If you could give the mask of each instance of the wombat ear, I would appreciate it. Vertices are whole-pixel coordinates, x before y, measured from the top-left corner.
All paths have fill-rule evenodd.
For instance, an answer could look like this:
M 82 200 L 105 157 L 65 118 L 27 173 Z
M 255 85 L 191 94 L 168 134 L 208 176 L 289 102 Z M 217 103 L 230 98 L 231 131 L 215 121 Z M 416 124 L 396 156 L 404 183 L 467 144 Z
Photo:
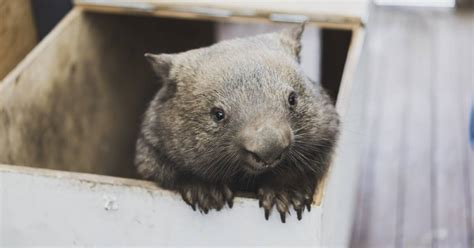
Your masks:
M 288 28 L 285 29 L 281 31 L 279 35 L 281 44 L 284 46 L 285 50 L 287 50 L 299 63 L 300 61 L 301 43 L 301 38 L 307 21 L 304 22 L 294 27 Z
M 149 53 L 145 53 L 145 55 L 144 55 L 146 58 L 150 63 L 151 64 L 154 71 L 158 76 L 166 80 L 169 76 L 170 71 L 173 64 L 173 60 L 174 56 L 169 54 L 157 54 L 159 55 Z
M 161 87 L 157 94 L 157 98 L 159 102 L 163 102 L 172 97 L 176 90 L 176 85 L 169 82 L 172 82 L 169 77 L 170 75 L 170 70 L 172 69 L 174 60 L 174 55 L 168 54 L 160 54 L 156 55 L 154 54 L 146 53 L 145 56 L 152 66 L 154 71 L 161 80 Z

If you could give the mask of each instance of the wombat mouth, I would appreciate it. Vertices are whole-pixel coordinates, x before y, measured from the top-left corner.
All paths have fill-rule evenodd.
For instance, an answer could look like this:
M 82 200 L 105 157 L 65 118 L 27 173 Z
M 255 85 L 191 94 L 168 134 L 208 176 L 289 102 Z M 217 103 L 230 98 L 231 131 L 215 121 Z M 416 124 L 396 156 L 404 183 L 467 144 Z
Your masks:
M 265 172 L 270 170 L 270 168 L 266 167 L 255 167 L 248 165 L 246 165 L 245 168 L 246 173 L 252 175 L 257 175 Z
M 248 173 L 253 175 L 260 174 L 264 172 L 268 171 L 276 167 L 282 160 L 281 155 L 278 159 L 270 163 L 265 163 L 267 162 L 260 161 L 254 158 L 246 159 L 244 167 L 247 172 Z

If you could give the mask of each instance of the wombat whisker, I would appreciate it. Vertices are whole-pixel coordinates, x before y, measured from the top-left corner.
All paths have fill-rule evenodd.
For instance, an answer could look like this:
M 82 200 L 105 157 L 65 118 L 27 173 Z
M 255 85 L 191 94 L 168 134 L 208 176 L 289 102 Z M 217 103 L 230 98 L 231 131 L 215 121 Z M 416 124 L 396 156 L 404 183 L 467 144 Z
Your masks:
M 206 160 L 202 162 L 205 163 L 207 162 L 207 164 L 206 168 L 204 169 L 203 175 L 210 175 L 210 177 L 214 178 L 216 173 L 217 174 L 218 174 L 220 169 L 222 169 L 219 167 L 215 168 L 218 163 L 219 163 L 226 158 L 222 156 L 219 156 L 219 157 L 211 159 L 211 163 L 208 162 L 210 160 Z
M 296 167 L 300 167 L 304 165 L 305 169 L 307 167 L 304 161 L 301 160 L 297 154 L 291 154 L 291 158 L 292 157 L 294 161 L 293 163 Z
M 275 175 L 282 175 L 284 172 L 282 168 L 278 166 L 276 167 L 272 170 L 271 171 L 272 174 Z
M 213 181 L 219 181 L 219 176 L 221 178 L 220 179 L 224 179 L 226 175 L 226 171 L 232 167 L 236 163 L 230 163 L 233 162 L 231 159 L 232 156 L 229 154 L 224 154 L 226 155 L 220 157 L 212 162 L 213 163 L 208 166 L 207 174 L 211 176 L 209 177 L 213 178 Z M 215 169 L 211 171 L 208 170 L 211 168 Z
M 295 158 L 296 158 L 301 162 L 309 169 L 316 173 L 321 172 L 322 172 L 322 168 L 321 168 L 318 166 L 312 166 L 313 163 L 311 162 L 314 162 L 314 164 L 320 164 L 319 158 L 318 161 L 311 161 L 313 160 L 309 158 L 300 152 L 295 150 L 294 152 Z
M 310 164 L 311 161 L 308 158 L 298 151 L 294 151 L 294 155 L 301 161 L 304 162 L 302 163 L 306 165 Z
M 297 169 L 304 173 L 304 169 L 302 165 L 299 163 L 300 162 L 296 160 L 291 153 L 291 151 L 288 155 L 288 157 L 291 161 L 290 160 L 290 164 L 294 165 Z
M 303 140 L 295 140 L 295 144 L 303 147 L 304 148 L 308 147 L 313 148 L 332 148 L 333 145 L 331 144 L 332 142 L 328 140 L 318 140 L 318 142 L 314 142 Z M 329 141 L 329 144 L 326 144 L 327 141 Z
M 254 176 L 253 175 L 249 177 L 246 181 L 246 187 L 245 185 L 246 189 L 249 189 L 252 184 L 251 185 L 251 181 Z
M 237 171 L 236 168 L 236 154 L 231 154 L 225 162 L 224 165 L 225 168 L 223 172 L 223 178 L 227 178 L 233 176 L 236 172 Z

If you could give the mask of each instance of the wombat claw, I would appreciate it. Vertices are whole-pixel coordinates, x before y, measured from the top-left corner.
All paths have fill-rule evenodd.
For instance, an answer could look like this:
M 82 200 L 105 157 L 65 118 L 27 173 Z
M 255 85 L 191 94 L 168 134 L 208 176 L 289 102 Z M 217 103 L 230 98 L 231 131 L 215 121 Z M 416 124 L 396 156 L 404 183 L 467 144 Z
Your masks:
M 268 220 L 273 206 L 275 206 L 280 215 L 281 222 L 284 223 L 286 222 L 286 214 L 290 215 L 289 209 L 292 205 L 297 215 L 297 219 L 301 221 L 305 206 L 309 212 L 311 210 L 311 206 L 312 198 L 310 194 L 304 193 L 299 192 L 294 190 L 275 190 L 271 188 L 261 188 L 258 190 L 259 206 L 264 208 L 265 219 Z
M 212 209 L 219 211 L 224 207 L 226 203 L 231 209 L 233 205 L 233 193 L 227 186 L 201 183 L 196 183 L 194 184 L 187 184 L 180 187 L 179 191 L 183 199 L 194 211 L 198 210 L 202 213 L 206 214 Z

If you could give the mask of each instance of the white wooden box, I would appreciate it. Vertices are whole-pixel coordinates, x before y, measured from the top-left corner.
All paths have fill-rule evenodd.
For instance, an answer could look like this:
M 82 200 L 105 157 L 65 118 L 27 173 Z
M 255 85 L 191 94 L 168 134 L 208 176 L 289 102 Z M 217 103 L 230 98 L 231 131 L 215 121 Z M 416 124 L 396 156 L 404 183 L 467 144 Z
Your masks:
M 0 164 L 0 200 L 0 246 L 29 245 L 93 246 L 120 245 L 304 245 L 347 246 L 349 241 L 356 174 L 351 159 L 356 138 L 343 127 L 342 136 L 327 180 L 320 184 L 311 213 L 304 213 L 303 221 L 297 221 L 294 213 L 284 225 L 275 214 L 267 222 L 254 199 L 242 197 L 237 198 L 233 208 L 204 215 L 193 211 L 174 193 L 160 189 L 151 182 L 139 180 L 132 165 L 135 138 L 142 113 L 157 88 L 151 71 L 143 58 L 144 52 L 177 52 L 214 43 L 214 22 L 262 22 L 270 25 L 275 21 L 300 21 L 302 16 L 309 17 L 309 25 L 351 30 L 352 36 L 336 105 L 343 122 L 350 117 L 351 82 L 362 41 L 362 12 L 347 12 L 342 2 L 302 1 L 297 5 L 280 2 L 275 5 L 261 4 L 237 5 L 230 2 L 207 1 L 196 3 L 185 1 L 117 1 L 111 0 L 93 1 L 79 0 L 77 6 L 65 18 L 0 84 Z M 366 4 L 362 1 L 354 1 L 352 6 L 362 9 Z

